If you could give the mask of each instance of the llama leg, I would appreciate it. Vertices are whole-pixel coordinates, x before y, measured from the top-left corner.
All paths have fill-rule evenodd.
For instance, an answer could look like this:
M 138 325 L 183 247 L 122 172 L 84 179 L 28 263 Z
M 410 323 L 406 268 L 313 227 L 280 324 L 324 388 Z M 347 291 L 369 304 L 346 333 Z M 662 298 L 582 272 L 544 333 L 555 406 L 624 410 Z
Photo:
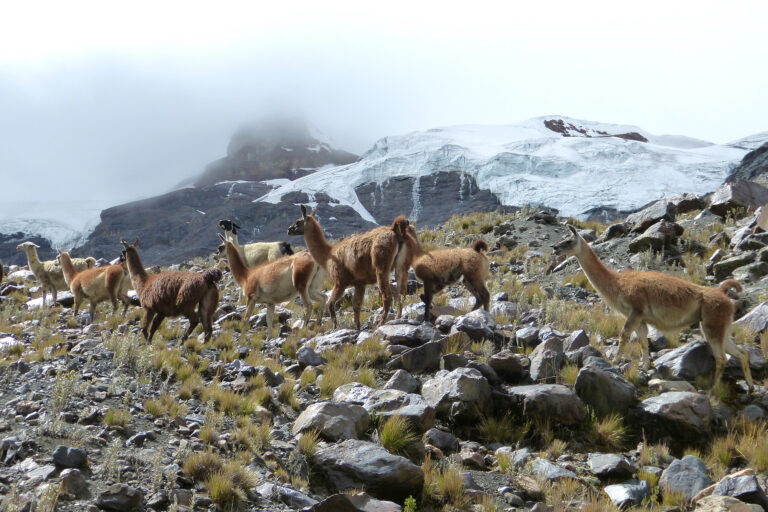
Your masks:
M 164 319 L 164 315 L 157 313 L 154 318 L 151 325 L 149 335 L 148 341 L 151 343 L 153 337 L 155 333 Z
M 312 303 L 306 290 L 300 292 L 302 303 L 304 307 L 305 311 L 305 315 L 303 323 L 303 328 L 307 328 L 310 318 L 311 320 L 312 308 Z
M 360 319 L 361 309 L 365 294 L 365 285 L 359 285 L 354 287 L 353 305 L 354 319 L 357 330 L 361 330 L 361 323 Z M 383 315 L 386 316 L 386 313 Z
M 141 331 L 144 336 L 145 340 L 149 342 L 149 327 L 155 315 L 155 312 L 148 309 L 145 309 L 144 315 L 141 322 Z
M 95 316 L 96 308 L 97 304 L 92 300 L 90 302 L 89 309 L 90 323 L 93 324 L 95 320 Z
M 198 304 L 197 316 L 199 320 L 202 325 L 205 336 L 205 342 L 209 341 L 212 335 L 212 327 L 211 318 L 208 313 L 207 306 L 205 298 Z
M 749 393 L 752 393 L 754 387 L 749 362 L 748 352 L 737 345 L 733 340 L 730 332 L 727 332 L 725 338 L 725 346 L 724 346 L 726 353 L 738 358 L 740 362 L 748 387 Z
M 396 318 L 399 319 L 402 315 L 403 303 L 405 298 L 407 294 L 407 278 L 408 274 L 407 271 L 401 270 L 397 272 L 398 294 L 397 298 L 398 300 L 398 305 Z
M 270 341 L 273 329 L 273 324 L 275 309 L 275 304 L 271 303 L 267 303 L 267 312 L 266 316 L 267 326 L 267 330 L 265 339 Z
M 726 354 L 725 339 L 726 331 L 715 326 L 709 325 L 701 321 L 701 328 L 705 338 L 710 345 L 715 359 L 715 374 L 713 384 L 713 388 L 720 383 L 725 366 L 727 362 Z
M 426 322 L 432 322 L 433 320 L 431 310 L 431 304 L 433 295 L 432 291 L 429 286 L 425 283 L 424 289 L 424 293 L 420 296 L 425 306 L 425 318 L 424 316 Z
M 328 299 L 327 304 L 330 316 L 332 321 L 333 329 L 337 329 L 337 321 L 335 309 L 335 304 L 340 298 L 344 291 L 344 287 L 340 284 L 335 284 Z
M 377 325 L 382 325 L 386 322 L 392 303 L 392 299 L 391 286 L 389 282 L 389 273 L 383 272 L 377 272 L 377 283 L 381 294 L 383 307 L 382 311 L 382 315 Z M 358 330 L 360 327 L 358 321 Z
M 52 295 L 53 299 L 51 303 L 51 307 L 54 308 L 57 302 L 57 291 L 56 287 L 52 285 L 51 287 L 52 291 Z
M 122 310 L 122 314 L 123 318 L 125 316 L 130 303 L 130 298 L 126 295 L 124 295 L 121 299 L 124 305 L 123 312 Z
M 186 340 L 199 323 L 200 323 L 198 314 L 193 309 L 185 314 L 189 321 L 189 325 L 181 339 L 182 342 Z
M 250 298 L 252 297 L 247 297 L 246 304 L 246 310 L 243 317 L 242 324 L 242 331 L 246 333 L 249 327 L 250 327 L 249 320 L 253 313 L 255 305 L 255 301 Z
M 643 359 L 643 369 L 647 372 L 650 368 L 650 362 L 648 332 L 647 324 L 641 322 L 636 329 L 636 331 L 641 348 Z
M 632 333 L 637 329 L 641 322 L 641 316 L 637 312 L 633 311 L 632 312 L 627 319 L 620 335 L 618 350 L 614 358 L 614 364 L 619 361 L 625 345 Z

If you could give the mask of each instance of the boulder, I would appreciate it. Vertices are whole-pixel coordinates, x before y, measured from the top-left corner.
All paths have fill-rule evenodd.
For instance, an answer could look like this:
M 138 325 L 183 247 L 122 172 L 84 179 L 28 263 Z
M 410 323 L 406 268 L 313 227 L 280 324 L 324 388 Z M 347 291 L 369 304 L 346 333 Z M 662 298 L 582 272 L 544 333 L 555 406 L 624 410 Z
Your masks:
M 590 365 L 581 368 L 577 377 L 574 387 L 575 392 L 584 403 L 593 408 L 598 415 L 604 416 L 614 412 L 624 415 L 635 402 L 635 386 L 624 378 L 621 374 Z
M 683 444 L 699 444 L 709 436 L 713 413 L 707 396 L 702 394 L 687 392 L 669 392 L 644 400 L 631 414 L 634 423 L 645 429 L 645 433 L 652 439 L 659 439 L 668 438 L 670 442 Z
M 644 500 L 650 497 L 650 487 L 647 481 L 643 480 L 629 480 L 622 483 L 609 485 L 603 489 L 615 505 L 620 508 L 631 505 L 638 505 L 642 504 Z
M 660 394 L 672 391 L 683 392 L 696 392 L 696 388 L 692 384 L 687 381 L 674 381 L 658 379 L 651 379 L 648 383 L 649 389 L 656 394 Z
M 763 512 L 763 507 L 752 504 L 747 504 L 735 498 L 724 496 L 708 496 L 697 501 L 697 505 L 693 512 Z
M 65 494 L 77 497 L 86 497 L 88 494 L 88 484 L 85 477 L 81 471 L 73 468 L 69 468 L 62 471 L 59 477 L 61 484 L 61 491 Z
M 655 202 L 639 211 L 627 216 L 626 222 L 632 226 L 631 229 L 632 232 L 643 233 L 651 226 L 663 220 L 670 221 L 674 221 L 677 211 L 675 204 L 669 201 L 663 200 Z
M 573 472 L 564 468 L 561 466 L 543 458 L 535 458 L 531 464 L 531 471 L 534 476 L 540 479 L 550 481 L 554 481 L 566 478 L 578 479 L 578 476 Z
M 354 343 L 359 335 L 358 331 L 351 329 L 340 329 L 327 334 L 316 336 L 309 341 L 314 342 L 315 350 L 321 355 L 327 351 L 338 349 L 344 345 Z
M 718 482 L 712 492 L 712 495 L 723 496 L 729 496 L 744 502 L 758 505 L 768 510 L 768 497 L 755 476 L 753 475 L 745 475 L 743 476 L 735 476 L 731 477 L 727 476 Z
M 563 349 L 563 342 L 562 338 L 555 336 L 550 336 L 536 347 L 530 355 L 530 376 L 533 381 L 553 381 L 557 376 L 565 361 L 565 357 Z
M 746 252 L 735 256 L 721 260 L 713 265 L 713 274 L 718 282 L 723 280 L 730 276 L 737 269 L 755 261 L 756 257 L 755 253 L 751 252 Z
M 450 455 L 459 451 L 459 441 L 452 433 L 434 428 L 430 428 L 424 435 L 423 438 L 424 442 L 438 448 L 446 455 Z
M 405 324 L 391 324 L 383 325 L 376 330 L 374 334 L 379 336 L 390 344 L 403 345 L 411 347 L 417 347 L 427 342 L 436 338 L 438 333 L 430 324 L 422 323 L 417 325 Z
M 698 492 L 708 487 L 711 483 L 706 466 L 702 460 L 695 456 L 691 455 L 687 455 L 680 459 L 674 460 L 663 472 L 659 481 L 660 490 L 665 493 L 673 493 L 681 495 L 688 501 L 692 500 Z
M 402 512 L 402 507 L 395 503 L 376 499 L 366 493 L 357 493 L 353 494 L 335 494 L 309 507 L 304 508 L 301 512 Z
M 137 510 L 142 508 L 144 496 L 141 490 L 130 486 L 126 484 L 113 484 L 101 493 L 97 499 L 96 504 L 100 509 L 118 512 Z
M 635 238 L 629 243 L 628 248 L 631 253 L 636 253 L 646 251 L 650 249 L 656 251 L 673 248 L 677 243 L 677 239 L 683 233 L 683 229 L 679 224 L 669 221 L 663 220 L 651 226 L 643 233 Z
M 568 387 L 557 384 L 534 384 L 536 385 L 506 387 L 509 404 L 520 417 L 531 417 L 541 420 L 547 420 L 566 425 L 574 425 L 582 421 L 586 416 L 586 408 L 577 395 Z
M 503 350 L 490 356 L 487 361 L 489 365 L 501 379 L 509 383 L 519 383 L 527 379 L 530 360 L 524 355 L 515 353 L 509 350 Z
M 304 367 L 309 366 L 318 366 L 323 364 L 328 361 L 315 352 L 315 351 L 312 347 L 305 345 L 298 349 L 296 356 L 298 361 L 300 365 Z
M 405 370 L 399 369 L 394 372 L 392 376 L 382 387 L 382 389 L 393 389 L 403 391 L 407 393 L 414 393 L 418 392 L 421 386 L 421 382 Z
M 734 322 L 734 325 L 736 325 L 747 328 L 755 334 L 760 333 L 768 327 L 768 302 L 762 302 L 746 314 Z
M 457 317 L 453 325 L 452 329 L 461 332 L 465 332 L 475 341 L 492 338 L 494 334 L 495 322 L 492 314 L 484 309 L 478 309 Z
M 518 346 L 528 346 L 533 347 L 538 344 L 539 340 L 539 329 L 532 326 L 519 329 L 515 332 L 516 340 Z
M 450 372 L 443 370 L 437 372 L 433 378 L 423 383 L 422 388 L 422 395 L 430 405 L 436 409 L 438 415 L 448 416 L 452 418 L 462 417 L 466 415 L 474 418 L 473 411 L 482 412 L 487 409 L 491 393 L 488 381 L 478 370 L 469 368 L 458 368 Z
M 676 214 L 681 214 L 706 208 L 707 204 L 703 198 L 691 193 L 684 193 L 680 194 L 676 194 L 667 200 L 674 205 L 676 209 Z
M 737 180 L 735 182 L 723 184 L 719 189 L 714 192 L 710 199 L 710 210 L 717 215 L 724 217 L 735 210 L 741 208 L 753 210 L 768 203 L 768 188 L 750 181 Z
M 400 501 L 411 495 L 416 495 L 422 490 L 424 475 L 420 467 L 403 457 L 392 454 L 380 445 L 366 441 L 354 440 L 346 440 L 340 443 L 321 448 L 312 456 L 311 461 L 314 468 L 313 475 L 320 477 L 331 492 L 340 492 L 351 489 L 362 489 L 376 498 Z
M 307 495 L 288 487 L 275 484 L 270 482 L 266 482 L 255 489 L 258 495 L 267 500 L 271 501 L 280 502 L 292 508 L 307 507 L 317 504 L 316 500 Z
M 421 395 L 393 389 L 381 390 L 372 389 L 359 383 L 351 383 L 340 386 L 334 393 L 334 400 L 338 402 L 351 403 L 362 407 L 368 415 L 373 414 L 378 417 L 385 418 L 395 415 L 403 416 L 407 420 L 417 432 L 422 432 L 432 427 L 435 419 L 435 408 Z
M 366 431 L 370 423 L 369 412 L 361 406 L 346 403 L 330 402 L 317 402 L 307 407 L 299 416 L 294 423 L 292 430 L 293 435 L 310 430 L 317 430 L 322 437 L 333 442 L 346 439 L 356 439 Z
M 704 341 L 695 340 L 688 343 L 662 355 L 655 360 L 654 365 L 658 372 L 665 378 L 669 378 L 682 379 L 694 382 L 697 377 L 710 375 L 714 372 L 715 366 L 714 356 L 710 345 Z
M 408 371 L 432 371 L 438 369 L 440 365 L 440 357 L 442 349 L 442 344 L 438 341 L 433 341 L 414 347 L 399 354 L 389 361 L 387 367 L 391 369 L 402 369 Z
M 440 369 L 442 370 L 451 371 L 462 367 L 466 367 L 469 361 L 464 355 L 453 353 L 447 353 L 442 356 L 440 362 Z
M 569 334 L 563 342 L 563 349 L 565 352 L 569 352 L 577 350 L 590 344 L 589 336 L 587 334 L 584 330 L 577 330 Z
M 610 478 L 628 478 L 637 470 L 625 456 L 616 454 L 601 454 L 595 453 L 589 455 L 587 462 L 591 472 L 601 479 Z
M 60 444 L 53 453 L 53 462 L 58 466 L 68 468 L 81 468 L 87 466 L 87 455 L 84 449 L 78 448 L 70 448 Z

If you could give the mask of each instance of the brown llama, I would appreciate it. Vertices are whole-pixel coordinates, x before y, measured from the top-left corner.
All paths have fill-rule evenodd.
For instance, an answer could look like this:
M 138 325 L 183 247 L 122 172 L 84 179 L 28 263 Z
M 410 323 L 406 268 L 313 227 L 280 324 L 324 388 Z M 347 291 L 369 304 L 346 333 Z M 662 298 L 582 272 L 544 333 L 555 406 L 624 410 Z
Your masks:
M 86 298 L 89 302 L 90 322 L 94 321 L 96 308 L 98 304 L 107 300 L 112 302 L 114 314 L 118 309 L 118 299 L 124 303 L 123 314 L 124 315 L 130 303 L 127 293 L 130 288 L 130 279 L 125 268 L 124 261 L 120 264 L 91 268 L 81 271 L 77 271 L 72 262 L 70 255 L 66 252 L 58 251 L 57 259 L 61 266 L 65 280 L 74 296 L 74 302 L 73 313 L 77 316 L 80 306 Z
M 431 306 L 433 297 L 448 285 L 463 277 L 463 283 L 466 289 L 476 298 L 472 310 L 475 310 L 482 306 L 486 311 L 489 309 L 490 295 L 485 283 L 488 277 L 490 264 L 484 253 L 488 251 L 488 244 L 482 238 L 475 241 L 472 248 L 463 248 L 441 249 L 425 252 L 418 241 L 415 229 L 412 225 L 407 227 L 406 245 L 415 275 L 424 283 L 424 293 L 420 296 L 425 306 L 425 321 L 432 321 Z
M 121 240 L 130 277 L 142 307 L 145 311 L 141 324 L 142 333 L 149 343 L 165 317 L 185 316 L 189 321 L 189 326 L 182 337 L 182 341 L 186 340 L 198 323 L 202 323 L 206 342 L 212 337 L 212 320 L 219 301 L 219 292 L 216 283 L 222 279 L 222 272 L 217 268 L 210 268 L 201 273 L 185 271 L 166 271 L 151 275 L 147 274 L 136 249 L 139 242 L 138 236 L 133 244 L 128 244 L 125 240 Z
M 644 370 L 650 369 L 647 324 L 663 331 L 679 330 L 698 323 L 714 354 L 716 366 L 714 386 L 720 382 L 726 362 L 726 353 L 738 357 L 750 391 L 754 388 L 747 353 L 738 347 L 731 338 L 731 328 L 734 312 L 734 305 L 727 293 L 732 288 L 741 292 L 741 285 L 735 279 L 728 279 L 716 287 L 701 286 L 670 275 L 651 271 L 638 271 L 630 269 L 618 272 L 605 266 L 575 228 L 569 225 L 570 236 L 553 246 L 555 254 L 576 257 L 587 278 L 603 299 L 611 308 L 627 318 L 620 337 L 617 359 L 624 345 L 633 332 L 637 333 L 642 349 Z
M 348 285 L 354 287 L 353 307 L 355 323 L 358 331 L 361 327 L 360 312 L 365 292 L 366 285 L 377 283 L 380 293 L 383 307 L 378 326 L 385 322 L 392 303 L 392 293 L 389 277 L 393 269 L 400 265 L 405 253 L 402 249 L 408 220 L 403 216 L 397 217 L 391 226 L 375 228 L 365 233 L 350 236 L 333 245 L 328 243 L 321 227 L 315 216 L 316 210 L 308 215 L 306 207 L 301 205 L 302 216 L 288 228 L 288 235 L 303 235 L 308 249 L 315 261 L 325 269 L 334 284 L 327 306 L 335 329 L 337 324 L 334 306 Z
M 272 261 L 262 263 L 254 267 L 247 267 L 237 247 L 230 241 L 226 241 L 226 252 L 232 274 L 246 297 L 247 305 L 243 320 L 243 327 L 245 327 L 257 303 L 267 303 L 267 328 L 266 339 L 269 340 L 272 334 L 275 305 L 293 299 L 299 294 L 306 312 L 303 326 L 307 327 L 313 308 L 313 301 L 320 301 L 325 299 L 322 289 L 325 273 L 320 265 L 315 263 L 310 253 L 304 251 Z M 322 320 L 322 308 L 321 306 L 318 320 Z

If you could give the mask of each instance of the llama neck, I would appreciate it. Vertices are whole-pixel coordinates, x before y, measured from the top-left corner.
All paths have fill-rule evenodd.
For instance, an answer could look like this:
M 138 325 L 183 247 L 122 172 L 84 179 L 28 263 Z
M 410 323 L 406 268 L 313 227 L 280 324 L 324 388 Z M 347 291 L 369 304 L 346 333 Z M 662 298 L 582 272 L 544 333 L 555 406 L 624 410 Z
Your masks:
M 330 256 L 332 246 L 327 242 L 322 229 L 318 222 L 313 217 L 307 216 L 305 223 L 304 236 L 307 247 L 314 260 L 324 268 Z
M 229 242 L 226 245 L 226 249 L 230 268 L 235 279 L 243 289 L 247 280 L 247 268 L 239 252 L 233 243 Z
M 28 262 L 30 269 L 41 266 L 41 262 L 40 261 L 35 247 L 27 247 L 26 251 Z
M 417 258 L 422 256 L 426 253 L 420 243 L 417 238 L 409 234 L 406 234 L 405 242 L 408 250 L 410 251 L 412 258 Z
M 148 277 L 138 254 L 135 249 L 129 248 L 126 252 L 126 262 L 133 286 L 138 295 L 140 294 L 145 282 Z
M 68 253 L 60 253 L 60 262 L 65 280 L 68 285 L 75 278 L 77 272 Z
M 617 280 L 616 272 L 604 265 L 592 249 L 584 242 L 581 251 L 576 256 L 582 269 L 590 282 L 598 292 L 600 296 L 610 303 L 614 303 L 618 292 L 616 284 Z

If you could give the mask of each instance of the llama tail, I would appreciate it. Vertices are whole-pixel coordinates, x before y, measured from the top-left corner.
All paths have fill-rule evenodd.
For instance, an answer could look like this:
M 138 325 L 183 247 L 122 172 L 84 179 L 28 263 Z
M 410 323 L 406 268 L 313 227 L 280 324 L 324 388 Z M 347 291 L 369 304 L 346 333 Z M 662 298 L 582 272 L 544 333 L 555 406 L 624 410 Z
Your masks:
M 742 286 L 737 280 L 733 279 L 727 279 L 720 284 L 718 288 L 724 293 L 728 293 L 729 289 L 734 289 L 738 292 L 742 292 Z
M 486 252 L 489 250 L 488 244 L 483 240 L 482 239 L 478 239 L 478 240 L 474 242 L 473 247 L 474 250 L 479 253 Z
M 210 286 L 214 286 L 213 285 L 222 279 L 223 275 L 220 269 L 215 267 L 207 269 L 203 274 L 204 281 Z
M 400 240 L 406 238 L 406 230 L 409 224 L 408 219 L 404 215 L 400 215 L 395 218 L 391 227 Z

